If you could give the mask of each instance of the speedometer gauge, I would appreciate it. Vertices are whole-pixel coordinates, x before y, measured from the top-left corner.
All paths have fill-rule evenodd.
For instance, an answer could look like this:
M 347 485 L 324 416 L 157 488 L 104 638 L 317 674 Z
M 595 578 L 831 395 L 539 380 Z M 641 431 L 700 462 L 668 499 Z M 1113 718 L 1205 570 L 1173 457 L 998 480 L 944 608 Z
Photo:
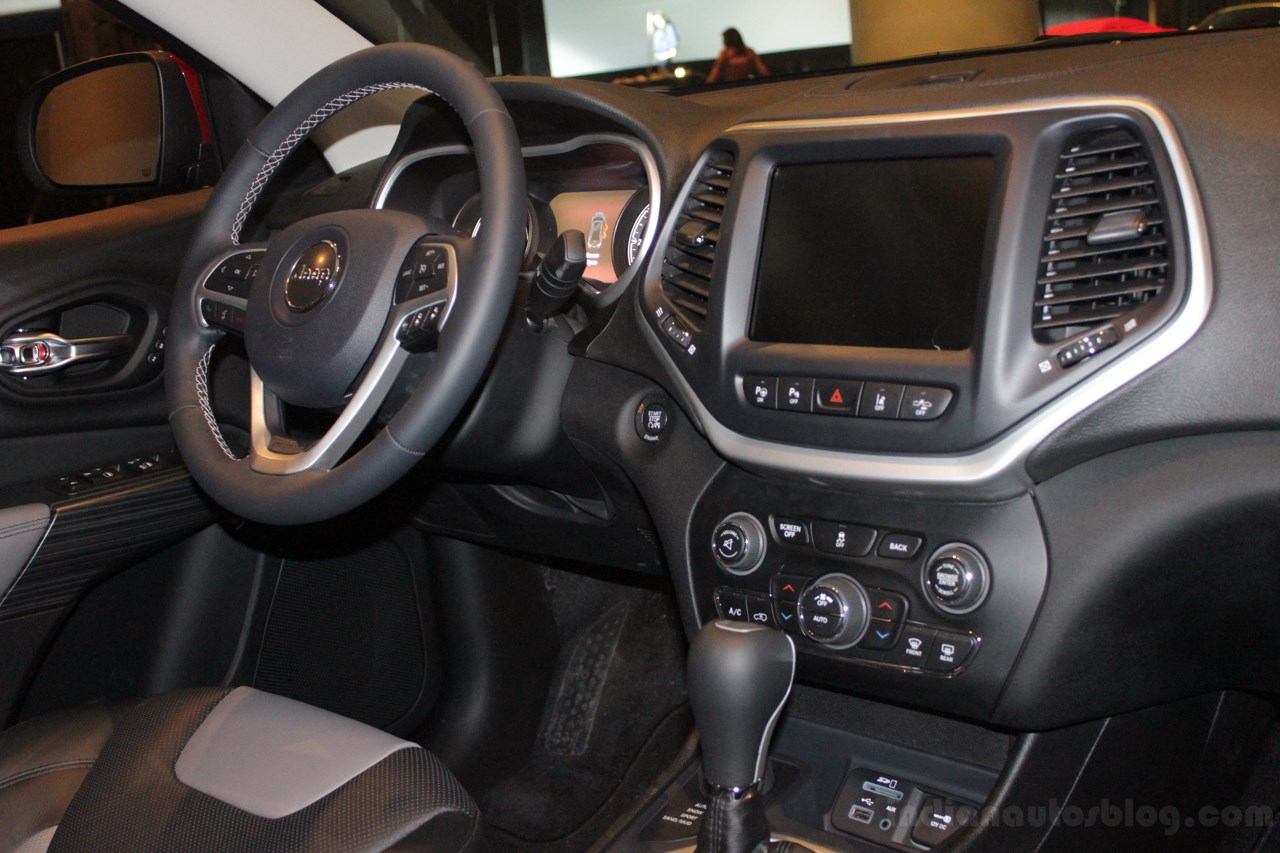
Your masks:
M 530 198 L 527 202 L 526 222 L 524 231 L 525 247 L 522 269 L 529 269 L 544 236 L 545 229 L 534 198 Z M 479 235 L 482 224 L 481 215 L 481 197 L 477 193 L 465 203 L 455 216 L 453 226 L 458 234 L 474 238 Z M 554 240 L 554 232 L 550 237 Z
M 648 189 L 643 186 L 632 195 L 619 216 L 615 232 L 616 236 L 613 242 L 613 263 L 619 277 L 641 258 L 649 223 L 651 208 Z
M 626 258 L 628 266 L 634 264 L 640 253 L 644 240 L 645 231 L 647 227 L 650 210 L 650 205 L 646 204 L 633 224 L 629 233 L 626 248 Z

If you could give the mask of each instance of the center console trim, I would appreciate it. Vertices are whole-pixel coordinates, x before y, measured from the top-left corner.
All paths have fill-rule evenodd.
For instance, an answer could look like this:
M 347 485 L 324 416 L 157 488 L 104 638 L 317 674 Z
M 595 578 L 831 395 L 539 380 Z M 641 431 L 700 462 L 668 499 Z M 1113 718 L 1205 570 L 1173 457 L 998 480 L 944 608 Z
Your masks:
M 712 415 L 680 370 L 653 327 L 639 297 L 634 307 L 646 337 L 694 418 L 717 451 L 748 470 L 804 478 L 821 485 L 857 486 L 887 493 L 989 499 L 1013 496 L 1032 485 L 1024 462 L 1044 440 L 1074 417 L 1167 358 L 1195 335 L 1208 315 L 1213 291 L 1209 244 L 1200 198 L 1188 158 L 1168 116 L 1154 104 L 1134 98 L 1078 98 L 906 114 L 751 122 L 731 126 L 726 134 L 761 131 L 778 132 L 916 123 L 1072 109 L 1127 109 L 1142 114 L 1155 128 L 1171 162 L 1184 212 L 1188 246 L 1188 277 L 1184 303 L 1166 325 L 1117 361 L 1096 372 L 988 444 L 966 453 L 913 455 L 843 451 L 797 446 L 749 437 L 727 427 Z M 669 239 L 670 222 L 665 225 L 661 239 Z

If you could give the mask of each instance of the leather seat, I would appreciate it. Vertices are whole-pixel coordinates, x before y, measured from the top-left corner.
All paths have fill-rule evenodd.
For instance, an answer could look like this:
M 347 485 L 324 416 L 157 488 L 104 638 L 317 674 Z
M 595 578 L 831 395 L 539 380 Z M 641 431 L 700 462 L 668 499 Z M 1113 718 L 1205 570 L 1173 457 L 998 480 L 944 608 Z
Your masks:
M 464 851 L 484 849 L 483 827 L 476 804 L 438 759 L 420 747 L 365 725 L 295 701 L 244 688 L 187 690 L 153 697 L 127 707 L 93 707 L 36 718 L 0 733 L 0 851 L 292 850 L 321 851 L 364 850 Z

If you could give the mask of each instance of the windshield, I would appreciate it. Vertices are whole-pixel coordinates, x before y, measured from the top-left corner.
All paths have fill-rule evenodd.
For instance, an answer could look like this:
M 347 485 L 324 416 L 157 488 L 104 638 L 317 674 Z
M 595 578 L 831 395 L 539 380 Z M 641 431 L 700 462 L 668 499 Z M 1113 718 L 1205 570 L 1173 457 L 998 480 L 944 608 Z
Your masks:
M 755 78 L 821 72 L 950 52 L 1020 47 L 1065 39 L 1152 37 L 1201 30 L 1276 25 L 1280 20 L 1280 2 L 1237 4 L 1215 0 L 785 0 L 438 0 L 321 0 L 326 7 L 374 42 L 410 40 L 436 44 L 461 55 L 492 75 L 526 74 L 585 78 L 650 88 L 675 88 L 734 83 Z

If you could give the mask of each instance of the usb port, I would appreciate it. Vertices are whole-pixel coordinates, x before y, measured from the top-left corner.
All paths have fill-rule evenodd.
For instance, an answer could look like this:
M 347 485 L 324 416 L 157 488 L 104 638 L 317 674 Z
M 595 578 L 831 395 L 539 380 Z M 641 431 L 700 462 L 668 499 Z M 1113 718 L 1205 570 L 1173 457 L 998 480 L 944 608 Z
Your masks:
M 864 806 L 855 804 L 850 809 L 848 816 L 851 820 L 866 824 L 870 824 L 874 817 L 874 813 L 871 809 Z

